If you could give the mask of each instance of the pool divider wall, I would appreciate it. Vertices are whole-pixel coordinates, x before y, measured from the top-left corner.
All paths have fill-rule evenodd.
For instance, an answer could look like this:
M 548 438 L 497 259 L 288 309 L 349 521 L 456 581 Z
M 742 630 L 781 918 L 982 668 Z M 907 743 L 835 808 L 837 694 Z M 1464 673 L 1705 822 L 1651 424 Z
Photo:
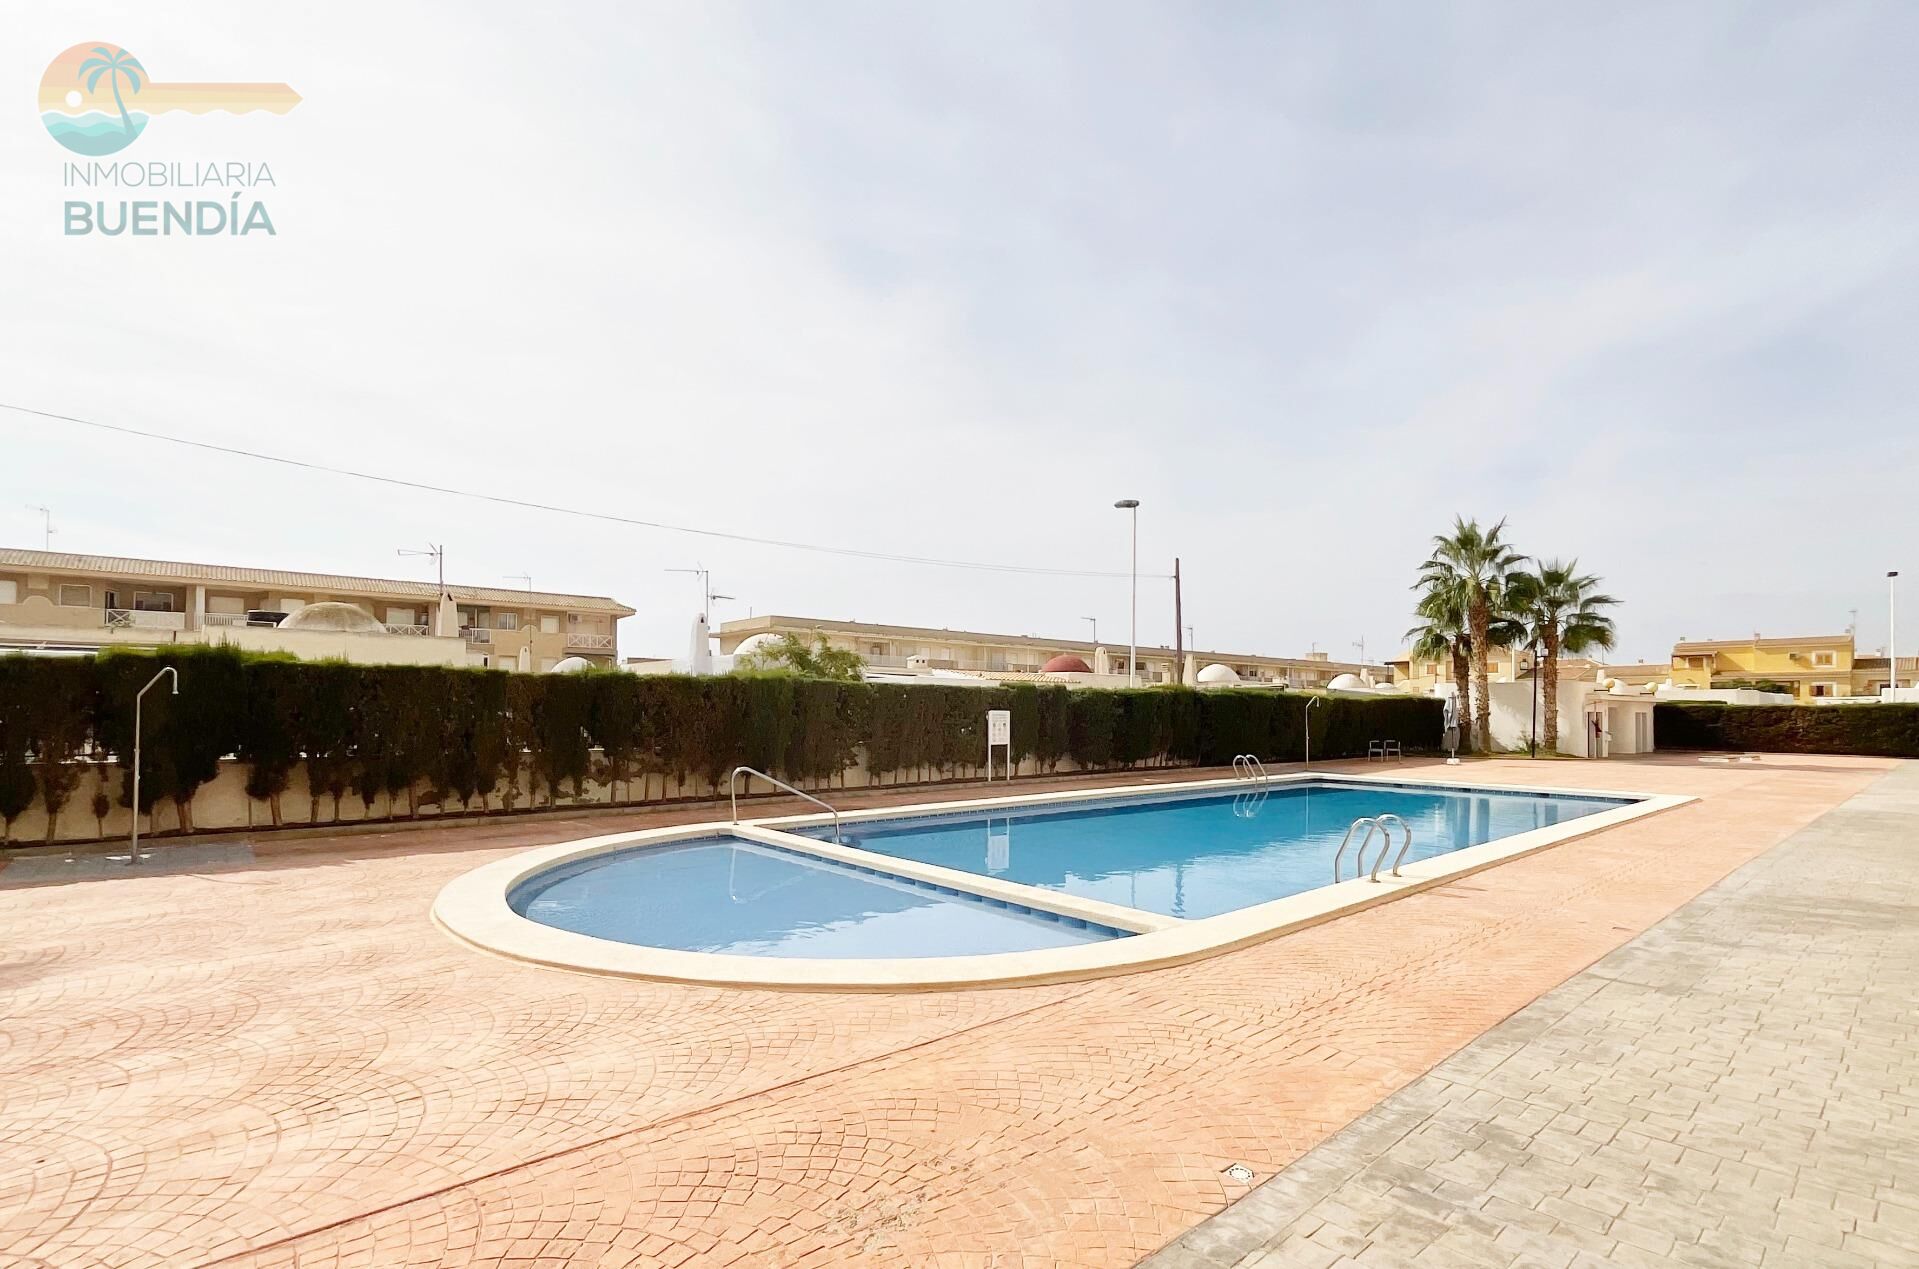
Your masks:
M 782 829 L 834 823 L 831 815 L 789 817 L 733 823 L 723 821 L 586 838 L 532 850 L 481 867 L 447 883 L 432 905 L 433 922 L 463 943 L 510 959 L 579 972 L 674 982 L 787 990 L 850 991 L 946 990 L 1075 981 L 1186 963 L 1283 935 L 1449 882 L 1493 866 L 1690 803 L 1694 797 L 1461 783 L 1457 780 L 1340 775 L 1338 782 L 1420 785 L 1478 793 L 1517 793 L 1635 799 L 1626 805 L 1407 864 L 1401 876 L 1341 882 L 1204 919 L 1185 920 L 798 836 Z M 506 898 L 520 883 L 552 868 L 592 856 L 716 835 L 730 836 L 1137 933 L 1107 942 L 1029 952 L 879 960 L 780 958 L 678 951 L 621 943 L 543 926 L 512 911 Z M 923 804 L 844 814 L 840 823 L 1082 802 L 1122 795 L 1148 800 L 1205 795 L 1248 787 L 1246 780 L 1218 779 L 1167 785 L 1147 785 Z M 1274 787 L 1319 779 L 1311 772 L 1272 778 Z

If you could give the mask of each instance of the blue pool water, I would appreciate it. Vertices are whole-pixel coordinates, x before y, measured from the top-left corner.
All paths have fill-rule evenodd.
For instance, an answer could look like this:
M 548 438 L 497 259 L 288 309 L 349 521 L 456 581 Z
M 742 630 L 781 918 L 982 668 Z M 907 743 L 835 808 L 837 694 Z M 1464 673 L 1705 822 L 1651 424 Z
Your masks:
M 1330 884 L 1333 855 L 1354 818 L 1398 814 L 1414 832 L 1408 862 L 1626 805 L 1629 799 L 1490 793 L 1408 786 L 1370 786 L 1320 781 L 1273 787 L 1268 794 L 1119 800 L 1067 807 L 1037 807 L 1005 816 L 971 812 L 847 824 L 844 843 L 884 855 L 929 863 L 1182 918 L 1204 918 Z M 801 830 L 809 837 L 831 838 L 831 828 Z M 1348 849 L 1344 877 L 1352 877 L 1354 852 Z
M 558 867 L 522 882 L 507 897 L 512 910 L 543 925 L 627 943 L 689 951 L 809 958 L 878 958 L 964 955 L 1058 948 L 1122 937 L 1121 932 L 896 879 L 727 836 L 716 836 L 604 855 Z

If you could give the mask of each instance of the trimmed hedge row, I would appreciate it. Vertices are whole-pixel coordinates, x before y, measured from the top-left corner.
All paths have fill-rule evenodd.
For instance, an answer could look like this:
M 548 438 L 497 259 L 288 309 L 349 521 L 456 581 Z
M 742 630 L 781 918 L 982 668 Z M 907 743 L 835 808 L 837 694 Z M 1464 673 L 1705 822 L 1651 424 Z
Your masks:
M 1715 703 L 1658 703 L 1654 710 L 1657 748 L 1866 755 L 1892 757 L 1919 757 L 1919 705 L 1887 703 L 1826 706 L 1786 705 L 1739 705 Z
M 1107 691 L 1016 684 L 992 689 L 852 683 L 771 675 L 641 677 L 619 672 L 535 676 L 464 668 L 356 665 L 248 656 L 223 647 L 72 659 L 0 657 L 0 818 L 7 827 L 38 799 L 53 819 L 75 794 L 83 757 L 109 756 L 129 768 L 135 692 L 164 664 L 179 668 L 180 695 L 163 683 L 145 697 L 141 809 L 170 799 L 190 830 L 192 798 L 230 755 L 248 764 L 247 792 L 281 821 L 279 800 L 303 765 L 317 823 L 324 797 L 337 820 L 340 800 L 352 791 L 371 807 L 384 797 L 389 816 L 416 815 L 422 802 L 465 807 L 497 789 L 510 810 L 521 782 L 547 801 L 590 778 L 612 786 L 614 802 L 633 801 L 631 783 L 648 774 L 717 782 L 738 763 L 755 766 L 797 783 L 831 781 L 864 759 L 869 774 L 902 781 L 928 779 L 983 762 L 985 711 L 1011 709 L 1013 757 L 1050 771 L 1067 758 L 1086 769 L 1155 764 L 1223 765 L 1241 751 L 1287 760 L 1303 752 L 1306 695 L 1203 692 L 1177 688 Z M 1328 758 L 1363 755 L 1372 739 L 1397 739 L 1410 751 L 1438 747 L 1442 709 L 1435 700 L 1327 697 L 1311 713 L 1313 755 Z M 95 817 L 105 816 L 104 793 L 95 795 Z

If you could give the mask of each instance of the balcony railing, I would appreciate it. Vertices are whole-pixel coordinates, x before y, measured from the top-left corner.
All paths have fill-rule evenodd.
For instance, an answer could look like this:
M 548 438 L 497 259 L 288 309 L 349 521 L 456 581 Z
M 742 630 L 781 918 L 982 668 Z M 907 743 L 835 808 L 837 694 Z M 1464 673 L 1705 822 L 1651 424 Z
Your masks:
M 248 614 L 243 613 L 219 613 L 209 612 L 204 614 L 202 619 L 204 627 L 243 627 L 249 624 Z
M 466 627 L 461 630 L 462 635 L 469 644 L 490 645 L 492 633 L 491 629 L 476 627 Z
M 384 623 L 384 628 L 388 634 L 402 636 L 423 637 L 429 634 L 429 627 L 422 624 Z
M 565 638 L 565 646 L 570 649 L 597 650 L 612 650 L 615 645 L 614 637 L 609 634 L 600 634 L 588 632 L 568 632 Z
M 177 612 L 124 609 L 108 609 L 105 613 L 105 624 L 107 628 L 185 630 L 185 614 Z

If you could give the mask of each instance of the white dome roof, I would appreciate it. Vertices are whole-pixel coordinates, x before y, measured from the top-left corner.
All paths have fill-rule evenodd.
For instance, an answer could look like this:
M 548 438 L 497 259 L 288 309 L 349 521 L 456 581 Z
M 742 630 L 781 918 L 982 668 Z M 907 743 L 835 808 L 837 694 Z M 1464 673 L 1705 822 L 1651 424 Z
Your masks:
M 1239 675 L 1230 667 L 1220 663 L 1212 663 L 1200 670 L 1197 676 L 1198 684 L 1236 684 L 1241 681 Z
M 279 628 L 294 630 L 387 634 L 384 624 L 364 610 L 350 603 L 329 601 L 309 604 L 279 621 Z
M 1357 676 L 1350 673 L 1343 673 L 1334 677 L 1327 685 L 1328 690 L 1339 691 L 1362 691 L 1367 690 L 1367 684 Z
M 550 672 L 559 674 L 578 673 L 592 668 L 592 662 L 585 658 L 574 656 L 569 656 L 557 662 Z
M 1385 694 L 1398 694 L 1404 691 L 1401 685 L 1389 682 L 1379 682 L 1374 685 L 1373 690 L 1378 693 Z
M 733 655 L 737 657 L 750 655 L 777 647 L 782 641 L 778 634 L 769 631 L 755 634 L 742 641 L 734 650 Z

